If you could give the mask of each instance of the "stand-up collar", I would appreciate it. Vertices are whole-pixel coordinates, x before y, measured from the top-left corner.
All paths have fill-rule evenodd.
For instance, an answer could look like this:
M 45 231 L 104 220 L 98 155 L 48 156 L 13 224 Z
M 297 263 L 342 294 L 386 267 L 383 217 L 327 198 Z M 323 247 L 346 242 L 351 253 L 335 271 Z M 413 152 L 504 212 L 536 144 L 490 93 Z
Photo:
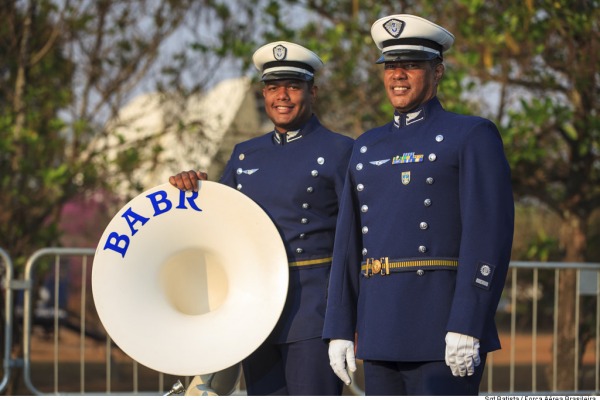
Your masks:
M 394 127 L 395 127 L 400 129 L 425 120 L 431 113 L 433 109 L 441 106 L 436 96 L 430 100 L 414 110 L 406 113 L 401 113 L 396 110 L 394 113 Z
M 275 130 L 273 135 L 274 139 L 275 142 L 282 145 L 299 139 L 302 138 L 301 129 L 294 131 L 289 131 L 285 133 L 280 133 Z
M 309 120 L 300 129 L 293 131 L 288 131 L 284 133 L 280 133 L 276 130 L 273 131 L 273 140 L 275 144 L 283 145 L 289 143 L 299 140 L 305 136 L 310 130 L 310 128 L 317 120 L 316 116 L 313 114 Z

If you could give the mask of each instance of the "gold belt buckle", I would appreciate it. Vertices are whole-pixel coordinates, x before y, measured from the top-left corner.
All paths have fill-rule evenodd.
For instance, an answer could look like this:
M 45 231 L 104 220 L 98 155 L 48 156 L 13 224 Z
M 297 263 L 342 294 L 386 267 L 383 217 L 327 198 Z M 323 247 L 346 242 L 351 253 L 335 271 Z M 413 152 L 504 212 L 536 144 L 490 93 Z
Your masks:
M 381 270 L 382 265 L 380 260 L 378 259 L 373 259 L 372 264 L 372 274 L 378 274 L 382 271 Z
M 366 259 L 365 277 L 370 277 L 376 274 L 380 274 L 384 276 L 389 274 L 389 257 L 383 257 L 379 259 L 369 258 Z

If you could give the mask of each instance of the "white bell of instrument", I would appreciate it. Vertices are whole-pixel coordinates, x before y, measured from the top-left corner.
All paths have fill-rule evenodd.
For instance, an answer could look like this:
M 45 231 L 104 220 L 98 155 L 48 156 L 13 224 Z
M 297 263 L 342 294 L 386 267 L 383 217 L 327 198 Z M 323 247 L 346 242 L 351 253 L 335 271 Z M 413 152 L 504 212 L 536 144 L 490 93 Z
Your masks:
M 265 340 L 274 327 L 284 306 L 288 285 L 288 262 L 280 235 L 268 215 L 252 199 L 229 187 L 215 182 L 199 181 L 199 192 L 183 192 L 169 184 L 159 185 L 135 197 L 116 214 L 103 233 L 95 253 L 92 274 L 92 288 L 94 300 L 100 319 L 111 338 L 131 358 L 151 369 L 176 376 L 196 376 L 221 371 L 243 360 Z

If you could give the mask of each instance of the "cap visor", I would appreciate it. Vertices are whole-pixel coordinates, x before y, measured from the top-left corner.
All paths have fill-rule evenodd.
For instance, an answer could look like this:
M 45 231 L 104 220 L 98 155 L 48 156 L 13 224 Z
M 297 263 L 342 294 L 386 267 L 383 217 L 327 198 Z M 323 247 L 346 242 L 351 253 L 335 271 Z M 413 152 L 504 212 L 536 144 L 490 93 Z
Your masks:
M 403 51 L 389 52 L 382 55 L 376 62 L 376 64 L 379 64 L 387 62 L 402 61 L 426 61 L 431 60 L 442 57 L 434 53 L 423 51 L 412 51 Z
M 294 80 L 309 81 L 313 80 L 312 76 L 306 74 L 295 72 L 272 72 L 274 73 L 269 73 L 262 76 L 261 81 L 265 82 L 269 81 L 290 79 Z

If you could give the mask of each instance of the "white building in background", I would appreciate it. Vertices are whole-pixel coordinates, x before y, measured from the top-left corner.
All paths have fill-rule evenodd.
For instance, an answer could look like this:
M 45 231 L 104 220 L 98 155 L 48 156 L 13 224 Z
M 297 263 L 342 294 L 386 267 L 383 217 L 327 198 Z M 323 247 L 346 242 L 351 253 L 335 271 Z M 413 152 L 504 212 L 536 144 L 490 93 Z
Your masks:
M 262 101 L 257 101 L 250 79 L 242 77 L 222 81 L 209 91 L 202 95 L 189 98 L 185 102 L 168 99 L 165 95 L 157 93 L 140 95 L 134 99 L 121 110 L 117 119 L 111 122 L 110 136 L 106 143 L 106 154 L 112 159 L 126 155 L 128 150 L 134 148 L 150 159 L 136 169 L 127 182 L 119 182 L 119 195 L 136 195 L 155 186 L 168 182 L 168 177 L 180 171 L 192 169 L 207 171 L 211 180 L 218 180 L 235 144 L 250 137 L 256 136 L 272 129 L 272 125 L 264 122 L 266 118 L 264 114 Z M 158 153 L 152 154 L 158 148 L 163 149 Z

